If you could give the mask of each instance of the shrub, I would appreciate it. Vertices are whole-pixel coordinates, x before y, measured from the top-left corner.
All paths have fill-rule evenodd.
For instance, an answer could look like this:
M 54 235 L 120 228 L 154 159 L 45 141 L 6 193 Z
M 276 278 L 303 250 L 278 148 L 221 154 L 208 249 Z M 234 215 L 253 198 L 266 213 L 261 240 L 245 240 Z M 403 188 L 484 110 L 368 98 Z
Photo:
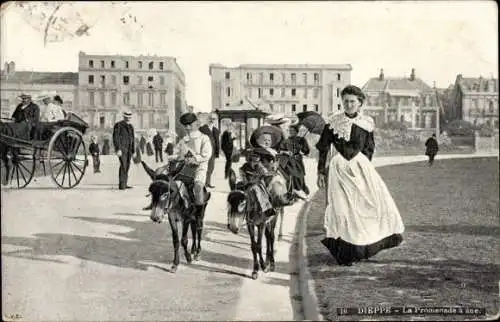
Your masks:
M 444 130 L 450 135 L 453 136 L 466 136 L 473 135 L 475 130 L 473 125 L 470 122 L 462 120 L 456 120 L 449 123 L 444 126 Z
M 397 121 L 389 121 L 389 122 L 381 124 L 379 127 L 380 129 L 385 130 L 390 130 L 405 131 L 409 128 L 408 127 L 405 123 Z
M 480 137 L 491 137 L 495 134 L 494 130 L 490 127 L 485 125 L 483 125 L 478 128 L 478 133 Z

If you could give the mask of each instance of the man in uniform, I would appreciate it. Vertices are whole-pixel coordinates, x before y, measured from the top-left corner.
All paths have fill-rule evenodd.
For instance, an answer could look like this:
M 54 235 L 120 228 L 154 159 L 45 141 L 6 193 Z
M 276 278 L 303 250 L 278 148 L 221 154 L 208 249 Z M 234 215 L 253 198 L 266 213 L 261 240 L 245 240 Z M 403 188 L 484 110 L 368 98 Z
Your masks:
M 135 149 L 135 142 L 134 129 L 130 121 L 131 121 L 132 113 L 127 111 L 123 113 L 123 120 L 119 121 L 114 125 L 113 134 L 113 141 L 115 152 L 119 159 L 120 164 L 119 173 L 119 190 L 129 189 L 133 187 L 127 185 L 128 177 L 128 172 L 130 167 L 130 163 Z

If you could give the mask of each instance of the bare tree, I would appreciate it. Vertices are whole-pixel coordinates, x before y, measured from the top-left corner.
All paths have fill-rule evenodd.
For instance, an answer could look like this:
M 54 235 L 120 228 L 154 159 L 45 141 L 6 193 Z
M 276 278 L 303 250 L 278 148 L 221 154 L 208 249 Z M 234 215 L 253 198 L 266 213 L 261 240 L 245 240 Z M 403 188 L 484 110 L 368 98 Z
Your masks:
M 132 14 L 132 9 L 127 2 L 96 2 L 92 3 L 84 2 L 48 1 L 15 1 L 14 6 L 20 13 L 28 24 L 34 29 L 43 33 L 44 41 L 44 46 L 52 42 L 60 42 L 65 40 L 90 34 L 101 19 L 118 19 L 123 28 L 124 32 L 136 31 L 142 29 L 143 25 L 139 22 L 136 16 Z

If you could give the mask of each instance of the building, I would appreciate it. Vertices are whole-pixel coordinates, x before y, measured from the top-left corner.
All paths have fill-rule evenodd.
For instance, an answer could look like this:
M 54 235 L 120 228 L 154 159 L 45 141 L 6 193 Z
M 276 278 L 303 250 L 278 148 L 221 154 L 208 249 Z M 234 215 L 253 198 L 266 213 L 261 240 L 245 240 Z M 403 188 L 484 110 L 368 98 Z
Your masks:
M 4 68 L 1 72 L 0 84 L 1 110 L 1 118 L 10 118 L 15 108 L 20 102 L 17 97 L 23 93 L 31 94 L 34 100 L 42 92 L 46 91 L 55 92 L 60 95 L 64 102 L 63 104 L 66 111 L 74 111 L 78 109 L 78 74 L 69 72 L 46 72 L 24 71 L 17 71 L 14 62 L 6 62 Z
M 90 55 L 80 51 L 79 56 L 79 104 L 84 117 L 93 130 L 104 130 L 111 129 L 116 121 L 121 120 L 121 113 L 125 108 L 133 111 L 132 123 L 137 133 L 143 133 L 152 128 L 179 133 L 180 129 L 178 118 L 186 109 L 185 88 L 185 77 L 174 57 L 156 56 L 91 55 Z
M 499 88 L 498 79 L 492 78 L 487 79 L 482 77 L 474 78 L 464 78 L 460 73 L 457 77 L 450 96 L 450 102 L 446 113 L 450 121 L 459 119 L 467 121 L 477 126 L 482 125 L 498 128 L 499 108 L 498 100 L 499 92 Z
M 415 69 L 412 69 L 410 77 L 385 77 L 382 69 L 379 76 L 369 79 L 362 89 L 367 96 L 367 100 L 363 109 L 365 113 L 372 116 L 376 124 L 381 124 L 393 121 L 397 121 L 405 123 L 410 129 L 419 130 L 434 130 L 438 128 L 441 110 L 436 89 L 432 88 L 419 78 L 416 78 Z
M 212 95 L 212 110 L 223 109 L 230 106 L 243 105 L 245 101 L 249 101 L 260 109 L 273 113 L 282 112 L 288 117 L 293 117 L 295 113 L 306 111 L 317 111 L 324 115 L 342 109 L 340 93 L 343 87 L 350 84 L 352 68 L 350 64 L 336 65 L 258 65 L 254 64 L 242 65 L 232 68 L 217 64 L 210 64 L 209 73 L 211 77 Z

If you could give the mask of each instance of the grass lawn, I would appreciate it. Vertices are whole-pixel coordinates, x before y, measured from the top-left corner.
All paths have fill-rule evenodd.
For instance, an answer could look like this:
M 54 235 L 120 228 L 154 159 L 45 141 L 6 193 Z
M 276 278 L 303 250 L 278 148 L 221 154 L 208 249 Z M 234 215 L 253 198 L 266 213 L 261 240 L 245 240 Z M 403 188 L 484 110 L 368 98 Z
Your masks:
M 499 179 L 498 162 L 496 157 L 446 160 L 438 160 L 431 169 L 424 162 L 402 165 L 381 167 L 377 169 L 387 185 L 401 213 L 405 227 L 404 237 L 406 241 L 401 246 L 381 252 L 367 261 L 356 263 L 351 267 L 339 266 L 320 242 L 324 237 L 323 218 L 325 205 L 324 194 L 319 193 L 314 197 L 308 217 L 306 240 L 310 272 L 314 280 L 321 314 L 328 320 L 358 320 L 362 318 L 389 320 L 462 320 L 475 318 L 471 316 L 448 315 L 374 317 L 362 316 L 338 316 L 335 308 L 383 305 L 390 306 L 469 306 L 486 308 L 487 314 L 497 314 L 499 305 L 500 256 L 499 195 Z

